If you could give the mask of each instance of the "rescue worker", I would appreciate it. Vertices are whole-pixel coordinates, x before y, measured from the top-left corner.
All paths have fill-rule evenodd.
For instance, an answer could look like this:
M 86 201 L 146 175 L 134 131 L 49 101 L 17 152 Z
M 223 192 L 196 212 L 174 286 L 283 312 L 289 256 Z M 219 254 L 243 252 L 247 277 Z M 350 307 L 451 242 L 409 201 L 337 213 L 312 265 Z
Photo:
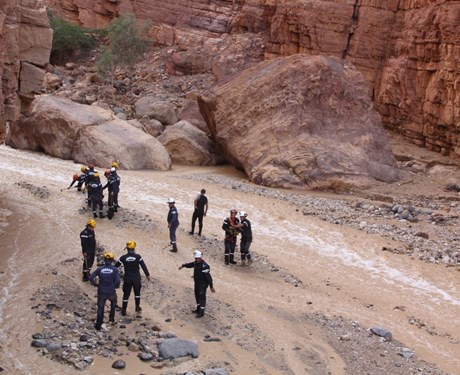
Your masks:
M 83 166 L 81 167 L 81 171 L 82 173 L 80 175 L 76 174 L 73 176 L 73 180 L 72 182 L 67 189 L 70 189 L 76 182 L 77 184 L 77 189 L 78 191 L 82 191 L 82 187 L 86 179 L 86 173 L 85 175 L 86 167 L 87 166 Z
M 229 217 L 225 218 L 223 223 L 222 228 L 225 232 L 224 246 L 225 250 L 224 260 L 226 265 L 231 264 L 237 264 L 234 260 L 234 254 L 237 240 L 237 236 L 239 232 L 238 226 L 239 222 L 238 218 L 236 217 L 237 213 L 237 209 L 231 209 Z
M 83 274 L 82 281 L 88 281 L 88 277 L 91 269 L 94 263 L 96 251 L 96 242 L 95 233 L 96 221 L 93 219 L 89 219 L 85 228 L 80 234 L 81 243 L 83 258 Z
M 249 249 L 252 242 L 252 230 L 250 221 L 247 218 L 247 213 L 244 211 L 240 211 L 239 215 L 240 219 L 240 224 L 236 227 L 240 228 L 241 236 L 240 246 L 241 260 L 241 265 L 246 265 L 246 259 L 248 265 L 251 265 L 253 262 Z
M 167 218 L 168 225 L 170 238 L 170 242 L 172 246 L 171 252 L 177 252 L 177 245 L 176 232 L 177 228 L 179 225 L 178 212 L 176 207 L 175 206 L 175 201 L 173 198 L 169 198 L 167 202 L 169 206 L 169 210 Z
M 188 233 L 192 235 L 194 234 L 196 220 L 198 219 L 199 227 L 198 235 L 201 236 L 202 232 L 203 224 L 203 217 L 206 216 L 208 208 L 208 198 L 205 196 L 206 190 L 202 189 L 199 195 L 195 198 L 194 203 L 194 210 L 192 218 L 191 231 Z
M 115 167 L 111 167 L 109 172 L 106 171 L 107 182 L 103 189 L 103 190 L 107 188 L 109 193 L 108 200 L 109 209 L 113 209 L 114 212 L 117 212 L 118 204 L 118 194 L 120 189 L 120 185 L 121 179 L 117 172 Z
M 135 253 L 136 242 L 131 240 L 126 243 L 127 254 L 124 255 L 116 262 L 115 266 L 119 267 L 123 264 L 124 268 L 123 297 L 121 315 L 125 317 L 131 291 L 133 288 L 135 301 L 135 311 L 138 312 L 142 311 L 140 304 L 140 293 L 142 284 L 141 283 L 140 267 L 141 267 L 149 282 L 150 280 L 150 274 L 144 261 L 141 255 Z
M 93 181 L 94 177 L 94 174 L 98 173 L 95 169 L 94 164 L 90 163 L 84 172 L 86 176 L 85 179 L 85 185 L 87 192 L 87 203 L 88 207 L 91 207 L 92 202 L 91 197 L 91 186 L 90 186 Z
M 100 330 L 103 323 L 105 304 L 108 299 L 111 303 L 109 316 L 109 321 L 113 324 L 115 324 L 115 312 L 117 304 L 117 297 L 116 290 L 120 285 L 120 274 L 118 268 L 112 265 L 115 257 L 110 251 L 103 254 L 104 261 L 104 265 L 96 269 L 89 277 L 91 284 L 95 285 L 95 277 L 99 278 L 98 286 L 97 309 L 97 317 L 95 326 L 96 330 Z
M 102 184 L 100 180 L 99 173 L 95 172 L 93 175 L 92 180 L 89 185 L 90 190 L 90 196 L 92 204 L 93 214 L 94 218 L 98 218 L 97 212 L 97 208 L 99 208 L 99 218 L 104 218 L 103 209 L 103 188 Z
M 204 315 L 206 304 L 206 292 L 209 285 L 212 294 L 216 292 L 213 286 L 213 281 L 212 277 L 210 273 L 210 268 L 208 264 L 202 259 L 202 252 L 198 250 L 194 250 L 194 254 L 195 262 L 186 263 L 182 264 L 178 269 L 180 270 L 183 268 L 194 268 L 194 289 L 196 304 L 196 309 L 191 312 L 196 313 L 196 317 L 199 318 L 203 317 Z

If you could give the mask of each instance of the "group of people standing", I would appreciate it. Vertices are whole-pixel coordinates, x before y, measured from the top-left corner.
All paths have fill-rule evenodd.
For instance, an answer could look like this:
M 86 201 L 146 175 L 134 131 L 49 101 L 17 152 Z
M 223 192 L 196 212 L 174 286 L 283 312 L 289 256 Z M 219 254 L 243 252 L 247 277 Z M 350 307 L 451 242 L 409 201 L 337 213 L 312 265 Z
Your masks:
M 114 323 L 117 304 L 116 289 L 120 287 L 121 279 L 119 268 L 122 264 L 124 269 L 123 284 L 123 295 L 121 311 L 122 316 L 126 316 L 130 294 L 134 290 L 135 312 L 143 311 L 140 305 L 142 287 L 140 269 L 150 281 L 150 274 L 142 257 L 135 252 L 136 242 L 132 240 L 128 241 L 125 248 L 127 252 L 116 261 L 113 253 L 107 252 L 103 253 L 104 264 L 91 273 L 91 269 L 96 257 L 96 239 L 95 232 L 96 224 L 95 217 L 104 218 L 103 212 L 102 193 L 105 188 L 109 189 L 108 206 L 116 213 L 118 206 L 118 194 L 121 180 L 117 173 L 118 164 L 114 161 L 109 171 L 106 171 L 107 185 L 101 186 L 99 175 L 92 164 L 81 168 L 82 175 L 76 175 L 69 189 L 77 182 L 77 190 L 82 191 L 83 184 L 88 192 L 88 200 L 92 205 L 94 219 L 88 219 L 86 226 L 80 234 L 83 257 L 83 281 L 89 281 L 95 285 L 98 279 L 98 307 L 95 328 L 101 330 L 106 302 L 110 301 L 109 322 Z M 249 250 L 252 240 L 252 230 L 246 212 L 231 209 L 229 217 L 225 218 L 222 228 L 225 232 L 224 247 L 225 251 L 224 258 L 225 264 L 237 264 L 234 259 L 237 237 L 241 233 L 240 249 L 241 253 L 241 265 L 251 265 L 252 259 Z M 192 310 L 198 318 L 203 317 L 206 305 L 206 293 L 208 286 L 213 294 L 215 291 L 209 265 L 203 260 L 201 251 L 197 250 L 193 253 L 195 261 L 183 264 L 178 268 L 194 268 L 194 274 L 196 309 Z M 194 234 L 197 219 L 198 221 L 198 235 L 202 236 L 203 226 L 203 219 L 206 215 L 209 207 L 205 188 L 195 198 L 190 235 Z M 170 252 L 178 252 L 176 232 L 179 225 L 178 212 L 173 198 L 168 198 L 167 203 L 169 207 L 167 218 L 171 248 Z M 99 216 L 96 214 L 99 207 Z
M 104 172 L 107 182 L 104 186 L 102 185 L 99 172 L 95 170 L 94 164 L 88 164 L 88 166 L 82 166 L 80 175 L 76 174 L 73 176 L 73 180 L 67 189 L 70 189 L 76 183 L 77 191 L 87 191 L 87 203 L 88 207 L 92 207 L 94 218 L 104 218 L 103 207 L 104 207 L 103 198 L 104 198 L 103 191 L 107 188 L 109 193 L 108 198 L 108 216 L 110 220 L 114 213 L 118 211 L 118 196 L 120 189 L 121 179 L 117 172 L 119 166 L 117 162 L 112 162 L 110 169 L 109 169 Z

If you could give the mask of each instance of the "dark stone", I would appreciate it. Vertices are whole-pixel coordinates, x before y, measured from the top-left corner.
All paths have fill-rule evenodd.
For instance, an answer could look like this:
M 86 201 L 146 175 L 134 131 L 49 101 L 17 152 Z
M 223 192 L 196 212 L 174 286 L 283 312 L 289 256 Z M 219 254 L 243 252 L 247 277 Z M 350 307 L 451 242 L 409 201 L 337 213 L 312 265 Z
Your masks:
M 32 340 L 31 345 L 32 347 L 36 347 L 38 348 L 45 347 L 50 343 L 46 340 L 42 339 Z
M 125 361 L 124 361 L 120 359 L 113 362 L 113 363 L 111 367 L 115 369 L 123 369 L 127 366 L 126 365 Z

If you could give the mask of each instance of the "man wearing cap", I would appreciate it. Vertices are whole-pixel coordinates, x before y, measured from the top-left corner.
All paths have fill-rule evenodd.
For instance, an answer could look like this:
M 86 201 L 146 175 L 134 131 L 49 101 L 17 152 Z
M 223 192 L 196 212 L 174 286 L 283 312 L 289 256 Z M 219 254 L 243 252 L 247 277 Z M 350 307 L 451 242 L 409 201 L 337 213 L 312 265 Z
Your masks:
M 96 221 L 93 219 L 88 219 L 86 226 L 80 234 L 81 245 L 83 257 L 83 274 L 82 281 L 87 282 L 90 271 L 94 263 L 96 250 L 96 242 L 95 233 Z
M 212 277 L 210 273 L 210 268 L 208 264 L 202 259 L 202 252 L 198 250 L 195 250 L 194 253 L 195 262 L 186 263 L 182 264 L 178 269 L 180 270 L 183 268 L 194 268 L 194 289 L 196 304 L 197 304 L 196 309 L 192 311 L 196 313 L 196 317 L 199 318 L 203 317 L 206 305 L 206 295 L 207 287 L 209 286 L 212 293 L 215 293 L 215 290 L 213 286 L 213 281 Z
M 117 172 L 115 167 L 111 167 L 109 172 L 106 177 L 107 177 L 107 182 L 103 189 L 103 190 L 107 188 L 109 193 L 108 200 L 109 209 L 113 210 L 113 212 L 117 212 L 117 208 L 119 207 L 118 202 L 118 196 L 120 188 L 121 179 Z
M 110 251 L 103 254 L 104 261 L 104 265 L 96 269 L 89 277 L 91 284 L 95 285 L 95 278 L 98 277 L 99 281 L 98 285 L 97 314 L 97 318 L 95 326 L 96 330 L 100 330 L 102 327 L 105 305 L 107 300 L 111 301 L 111 306 L 109 316 L 109 320 L 113 325 L 115 322 L 115 313 L 117 302 L 116 288 L 120 287 L 120 274 L 118 268 L 112 265 L 115 257 Z
M 115 266 L 120 267 L 123 263 L 124 269 L 123 296 L 121 316 L 125 316 L 131 291 L 133 288 L 135 303 L 135 311 L 138 312 L 142 311 L 140 304 L 141 280 L 140 267 L 146 276 L 148 281 L 150 281 L 150 274 L 144 261 L 141 255 L 140 255 L 135 252 L 136 242 L 131 240 L 126 243 L 127 254 L 123 255 L 116 263 Z
M 167 218 L 168 225 L 170 237 L 170 242 L 172 246 L 171 252 L 177 252 L 177 247 L 176 232 L 178 225 L 179 227 L 179 222 L 177 209 L 175 206 L 175 201 L 173 198 L 169 198 L 167 202 L 169 206 L 169 210 Z
M 236 209 L 231 209 L 229 217 L 225 218 L 223 223 L 222 228 L 225 232 L 224 246 L 225 250 L 224 259 L 226 265 L 231 264 L 237 264 L 234 260 L 234 254 L 237 240 L 237 236 L 239 232 L 238 226 L 239 222 L 238 218 L 236 216 L 237 212 Z
M 241 236 L 240 248 L 241 258 L 241 265 L 245 265 L 247 259 L 247 264 L 251 266 L 252 262 L 251 253 L 250 255 L 249 250 L 252 240 L 252 233 L 251 224 L 247 217 L 247 213 L 244 211 L 240 211 L 239 215 L 240 219 L 240 224 L 236 227 L 240 228 Z

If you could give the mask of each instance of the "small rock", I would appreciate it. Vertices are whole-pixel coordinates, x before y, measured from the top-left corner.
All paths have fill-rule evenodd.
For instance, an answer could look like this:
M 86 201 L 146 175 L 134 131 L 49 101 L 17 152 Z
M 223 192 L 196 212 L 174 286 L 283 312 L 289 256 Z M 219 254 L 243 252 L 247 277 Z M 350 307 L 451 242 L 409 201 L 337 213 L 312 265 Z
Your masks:
M 371 332 L 376 335 L 384 338 L 389 341 L 393 340 L 392 339 L 392 335 L 391 332 L 383 328 L 378 327 L 374 327 L 370 329 Z
M 115 369 L 123 369 L 127 366 L 126 365 L 125 361 L 124 361 L 120 359 L 113 362 L 113 363 L 111 367 Z
M 137 357 L 143 361 L 152 361 L 154 359 L 154 355 L 152 353 L 148 353 L 142 352 L 144 353 L 138 353 Z

